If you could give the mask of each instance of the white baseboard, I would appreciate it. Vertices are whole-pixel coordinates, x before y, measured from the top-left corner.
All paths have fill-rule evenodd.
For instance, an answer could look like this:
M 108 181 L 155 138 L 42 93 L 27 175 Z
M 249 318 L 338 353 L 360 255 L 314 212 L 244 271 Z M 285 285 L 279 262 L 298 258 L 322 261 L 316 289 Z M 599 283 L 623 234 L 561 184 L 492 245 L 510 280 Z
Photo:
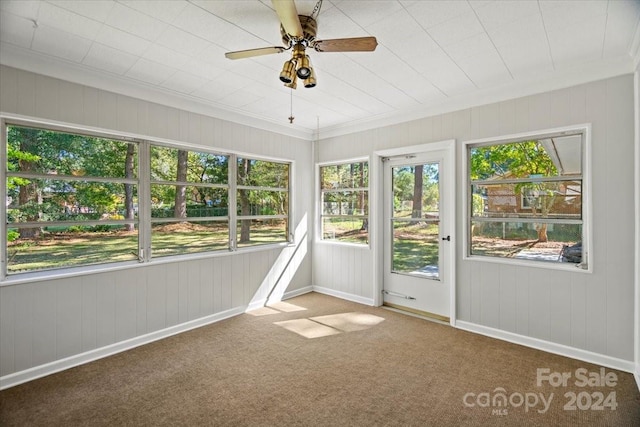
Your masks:
M 354 302 L 370 306 L 374 306 L 374 300 L 371 298 L 367 298 L 360 296 L 347 293 L 319 286 L 312 286 L 312 291 L 332 296 Z
M 21 371 L 0 377 L 0 390 L 15 386 L 23 383 L 90 362 L 168 337 L 229 318 L 244 313 L 247 307 L 237 307 L 232 309 L 150 333 L 89 351 L 58 360 Z
M 284 293 L 282 300 L 285 300 L 308 293 L 313 292 L 313 287 L 311 286 L 307 286 L 302 288 L 290 291 Z
M 631 373 L 634 373 L 634 362 L 596 353 L 543 340 L 509 332 L 464 321 L 457 320 L 455 324 L 456 328 L 525 346 L 587 362 Z M 636 380 L 638 379 L 636 373 Z
M 636 370 L 634 374 L 635 379 L 637 387 L 638 387 L 639 391 L 640 391 L 640 365 L 638 365 L 637 367 L 636 365 Z

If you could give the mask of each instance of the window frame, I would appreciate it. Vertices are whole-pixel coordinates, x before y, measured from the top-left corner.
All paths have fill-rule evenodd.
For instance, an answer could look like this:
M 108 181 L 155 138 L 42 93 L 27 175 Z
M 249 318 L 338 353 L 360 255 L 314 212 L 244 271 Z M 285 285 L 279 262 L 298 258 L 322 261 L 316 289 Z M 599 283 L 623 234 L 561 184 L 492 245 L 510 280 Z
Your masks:
M 229 205 L 229 195 L 231 186 L 229 166 L 227 168 L 227 184 L 221 184 L 201 183 L 186 181 L 165 181 L 151 178 L 151 150 L 155 147 L 179 150 L 194 153 L 209 154 L 226 157 L 228 164 L 231 160 L 233 155 L 227 152 L 189 145 L 182 145 L 166 143 L 159 143 L 149 139 L 142 145 L 149 148 L 145 156 L 147 160 L 145 166 L 149 166 L 149 171 L 143 176 L 148 177 L 148 195 L 150 196 L 145 198 L 145 202 L 149 204 L 148 211 L 144 214 L 148 214 L 150 231 L 148 235 L 148 244 L 147 248 L 144 252 L 144 259 L 145 261 L 176 257 L 193 256 L 199 254 L 204 254 L 228 251 L 231 247 L 230 232 L 230 220 L 231 208 L 227 205 L 227 215 L 216 217 L 186 217 L 187 222 L 227 222 L 227 247 L 225 248 L 191 253 L 179 254 L 175 254 L 164 256 L 153 256 L 153 231 L 152 226 L 155 224 L 170 224 L 183 221 L 185 219 L 173 218 L 154 218 L 151 214 L 151 188 L 153 185 L 194 187 L 227 189 L 227 200 Z
M 341 160 L 317 163 L 316 166 L 316 181 L 315 185 L 316 191 L 316 201 L 317 205 L 316 214 L 316 241 L 322 244 L 331 244 L 351 246 L 362 248 L 371 248 L 371 229 L 372 225 L 370 208 L 371 204 L 371 159 L 367 156 Z M 323 219 L 327 216 L 323 214 L 323 196 L 325 192 L 321 189 L 322 183 L 322 178 L 321 171 L 323 167 L 332 166 L 345 166 L 356 163 L 367 163 L 367 187 L 342 188 L 333 191 L 365 191 L 367 195 L 367 204 L 366 215 L 357 216 L 349 215 L 343 215 L 343 217 L 366 218 L 369 224 L 369 228 L 367 231 L 367 242 L 365 243 L 338 241 L 334 239 L 325 239 L 322 232 L 323 226 Z
M 549 269 L 553 270 L 576 271 L 587 273 L 593 273 L 593 251 L 591 245 L 593 233 L 592 215 L 591 172 L 591 143 L 592 135 L 590 123 L 568 126 L 472 140 L 463 142 L 461 181 L 463 183 L 462 196 L 465 203 L 463 222 L 463 260 L 485 262 Z M 530 140 L 536 140 L 553 137 L 574 135 L 576 134 L 582 135 L 582 226 L 582 262 L 577 264 L 562 262 L 550 262 L 473 254 L 471 254 L 472 240 L 471 232 L 472 214 L 472 194 L 471 187 L 473 183 L 470 176 L 470 148 L 518 142 Z M 516 223 L 519 217 L 506 218 Z M 569 176 L 566 180 L 570 180 Z
M 1 229 L 3 236 L 3 242 L 0 246 L 0 287 L 21 283 L 53 279 L 132 268 L 146 265 L 224 256 L 237 252 L 241 253 L 254 251 L 271 250 L 275 247 L 285 247 L 295 244 L 293 221 L 294 215 L 293 208 L 295 203 L 293 187 L 295 167 L 295 160 L 256 155 L 190 143 L 137 135 L 133 133 L 108 130 L 10 114 L 0 114 L 0 161 L 3 162 L 0 171 L 0 190 L 5 198 L 7 194 L 7 164 L 8 126 L 36 128 L 50 131 L 83 135 L 137 144 L 138 165 L 136 171 L 138 206 L 138 213 L 134 220 L 114 220 L 110 222 L 135 223 L 138 231 L 138 258 L 133 260 L 80 265 L 38 270 L 32 270 L 8 274 L 7 269 L 7 205 L 3 202 L 0 213 L 6 219 Z M 178 254 L 151 258 L 151 184 L 157 180 L 151 180 L 150 151 L 152 146 L 164 147 L 227 156 L 229 160 L 228 174 L 229 210 L 226 218 L 229 234 L 229 244 L 226 248 L 189 254 Z M 288 184 L 288 194 L 287 237 L 285 242 L 268 243 L 237 248 L 230 240 L 236 238 L 236 228 L 230 225 L 238 223 L 238 216 L 235 211 L 237 187 L 235 161 L 238 157 L 287 164 L 289 169 Z M 129 179 L 115 179 L 123 182 Z
M 262 156 L 246 154 L 247 153 L 232 153 L 230 156 L 229 181 L 233 173 L 233 185 L 234 183 L 233 195 L 234 209 L 231 209 L 231 194 L 229 195 L 230 213 L 229 231 L 230 235 L 230 248 L 234 251 L 244 251 L 266 246 L 295 244 L 295 237 L 293 225 L 293 192 L 292 188 L 293 184 L 294 166 L 293 162 Z M 238 174 L 237 168 L 238 164 L 238 159 L 244 159 L 274 163 L 287 164 L 288 167 L 287 188 L 250 186 L 237 184 Z M 287 215 L 248 215 L 244 216 L 237 213 L 238 207 L 238 190 L 247 190 L 285 191 L 288 193 L 287 204 Z M 286 219 L 286 241 L 269 244 L 256 244 L 244 246 L 238 246 L 239 241 L 239 237 L 237 229 L 238 222 L 242 220 L 253 220 L 256 219 Z

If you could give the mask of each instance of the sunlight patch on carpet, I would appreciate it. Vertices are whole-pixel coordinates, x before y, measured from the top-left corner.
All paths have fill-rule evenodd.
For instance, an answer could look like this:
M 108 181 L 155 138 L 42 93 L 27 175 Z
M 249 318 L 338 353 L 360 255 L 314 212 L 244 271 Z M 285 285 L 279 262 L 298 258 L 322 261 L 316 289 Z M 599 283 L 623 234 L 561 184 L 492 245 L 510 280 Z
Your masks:
M 276 314 L 280 313 L 280 311 L 267 307 L 260 307 L 260 308 L 245 312 L 253 316 L 264 316 L 269 315 Z
M 333 328 L 313 321 L 309 319 L 296 319 L 287 321 L 275 322 L 275 324 L 300 335 L 306 338 L 316 338 L 338 334 L 341 332 Z
M 281 312 L 289 312 L 306 311 L 307 309 L 290 303 L 284 302 L 280 301 L 282 302 L 278 302 L 271 304 L 269 304 L 268 307 L 277 310 Z
M 307 338 L 316 338 L 339 334 L 345 332 L 351 332 L 365 330 L 377 325 L 386 319 L 370 314 L 355 312 L 344 313 L 284 321 L 273 323 Z
M 344 332 L 348 332 L 364 330 L 376 325 L 385 320 L 384 318 L 366 313 L 351 312 L 349 313 L 343 313 L 339 314 L 314 317 L 310 318 L 312 320 L 317 322 L 334 328 Z

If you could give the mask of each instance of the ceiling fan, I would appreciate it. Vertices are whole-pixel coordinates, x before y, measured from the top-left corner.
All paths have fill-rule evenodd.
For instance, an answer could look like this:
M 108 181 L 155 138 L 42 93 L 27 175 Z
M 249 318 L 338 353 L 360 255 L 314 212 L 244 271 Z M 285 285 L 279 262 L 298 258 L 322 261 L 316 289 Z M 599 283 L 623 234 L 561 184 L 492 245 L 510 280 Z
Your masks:
M 225 54 L 226 59 L 241 59 L 270 54 L 278 53 L 292 49 L 292 58 L 285 62 L 279 77 L 285 86 L 296 89 L 298 78 L 304 81 L 305 88 L 316 87 L 316 77 L 309 58 L 306 52 L 307 48 L 320 52 L 343 52 L 374 51 L 377 45 L 376 37 L 363 37 L 322 40 L 316 40 L 317 26 L 316 18 L 321 8 L 322 0 L 319 0 L 310 16 L 298 15 L 294 0 L 271 0 L 281 24 L 280 29 L 284 46 L 276 46 L 229 52 Z

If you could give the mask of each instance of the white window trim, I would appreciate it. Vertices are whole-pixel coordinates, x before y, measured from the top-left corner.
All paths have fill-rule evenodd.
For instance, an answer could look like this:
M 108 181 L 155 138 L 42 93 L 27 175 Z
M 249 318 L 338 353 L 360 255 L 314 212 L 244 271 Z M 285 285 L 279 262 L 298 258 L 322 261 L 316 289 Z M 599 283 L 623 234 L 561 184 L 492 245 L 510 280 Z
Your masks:
M 6 224 L 4 220 L 0 232 L 3 236 L 3 242 L 0 246 L 0 287 L 16 285 L 21 283 L 43 281 L 148 266 L 154 264 L 169 263 L 190 260 L 227 256 L 237 253 L 257 252 L 295 245 L 294 218 L 294 185 L 295 160 L 234 151 L 172 140 L 131 133 L 66 123 L 14 114 L 0 113 L 0 131 L 1 145 L 5 146 L 7 139 L 7 124 L 20 126 L 41 128 L 61 132 L 84 134 L 90 136 L 138 143 L 138 155 L 140 160 L 143 150 L 147 151 L 146 155 L 148 159 L 151 145 L 206 152 L 237 158 L 244 157 L 254 160 L 270 161 L 289 164 L 289 193 L 288 230 L 287 241 L 238 248 L 234 246 L 224 250 L 175 255 L 157 258 L 149 258 L 151 235 L 151 221 L 140 217 L 136 220 L 139 227 L 139 248 L 143 249 L 143 256 L 138 260 L 76 266 L 56 269 L 29 271 L 7 275 L 7 264 Z M 148 204 L 145 199 L 148 195 L 151 180 L 141 178 L 148 176 L 150 171 L 139 161 L 139 186 L 138 191 L 140 212 Z M 6 150 L 0 150 L 0 181 L 1 194 L 6 194 L 6 169 L 7 155 Z M 230 214 L 228 223 L 230 236 L 236 230 L 232 225 L 231 216 L 236 217 L 235 213 L 236 199 L 234 191 L 229 191 Z M 2 203 L 0 209 L 1 218 L 6 218 L 7 210 L 6 204 Z M 236 183 L 234 178 L 234 190 Z
M 593 273 L 593 249 L 591 243 L 593 234 L 591 188 L 591 146 L 592 132 L 590 123 L 575 125 L 486 138 L 463 141 L 461 177 L 464 212 L 462 224 L 463 240 L 463 261 L 483 262 L 568 271 L 588 273 Z M 579 264 L 557 263 L 475 255 L 470 255 L 471 242 L 470 229 L 470 188 L 471 182 L 468 172 L 469 163 L 468 150 L 470 145 L 490 145 L 524 140 L 533 138 L 537 139 L 547 136 L 565 133 L 579 133 L 584 133 L 584 140 L 582 182 L 582 192 L 583 250 L 586 260 Z
M 360 157 L 336 160 L 324 162 L 316 163 L 315 170 L 315 197 L 316 205 L 314 235 L 315 242 L 324 245 L 336 245 L 345 246 L 363 249 L 371 249 L 371 163 L 369 155 L 364 157 Z M 362 188 L 367 191 L 368 203 L 367 218 L 369 221 L 369 226 L 367 243 L 344 242 L 335 240 L 329 240 L 323 239 L 322 232 L 322 192 L 320 186 L 321 181 L 320 172 L 320 168 L 327 166 L 344 165 L 354 163 L 361 163 L 367 161 L 368 173 L 367 187 Z

